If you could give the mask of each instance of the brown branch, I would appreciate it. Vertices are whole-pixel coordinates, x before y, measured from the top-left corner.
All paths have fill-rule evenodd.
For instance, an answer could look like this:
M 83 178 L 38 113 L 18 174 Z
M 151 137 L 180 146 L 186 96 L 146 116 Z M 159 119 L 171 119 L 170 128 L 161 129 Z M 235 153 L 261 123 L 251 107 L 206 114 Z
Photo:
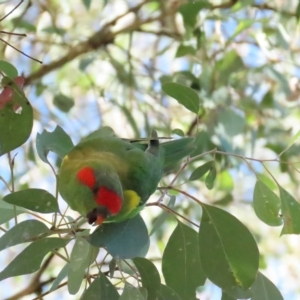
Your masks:
M 41 67 L 39 70 L 25 78 L 25 84 L 28 85 L 34 81 L 57 69 L 70 62 L 81 55 L 92 51 L 97 50 L 110 44 L 114 41 L 115 37 L 120 34 L 125 33 L 132 31 L 139 30 L 142 25 L 164 19 L 166 17 L 165 13 L 155 17 L 150 17 L 146 19 L 142 19 L 138 18 L 132 23 L 121 29 L 119 31 L 113 32 L 113 27 L 119 19 L 132 12 L 137 13 L 143 5 L 149 2 L 149 0 L 147 0 L 131 8 L 125 13 L 117 17 L 113 20 L 107 23 L 98 31 L 85 41 L 74 46 L 69 52 L 59 59 Z

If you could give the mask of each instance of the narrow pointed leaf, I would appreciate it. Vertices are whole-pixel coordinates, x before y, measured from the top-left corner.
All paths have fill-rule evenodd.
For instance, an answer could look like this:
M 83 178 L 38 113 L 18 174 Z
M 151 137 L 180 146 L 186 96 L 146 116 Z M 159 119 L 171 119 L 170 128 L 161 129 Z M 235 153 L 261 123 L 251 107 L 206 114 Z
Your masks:
M 79 290 L 86 271 L 90 264 L 94 262 L 97 255 L 99 251 L 99 249 L 92 246 L 82 237 L 78 237 L 73 248 L 71 253 L 68 271 L 68 289 L 69 293 L 73 295 L 77 293 Z
M 81 298 L 81 300 L 95 300 L 104 299 L 115 300 L 119 300 L 119 295 L 116 289 L 103 273 L 99 272 L 99 277 L 96 278 L 85 292 Z
M 282 300 L 284 299 L 280 292 L 274 284 L 266 277 L 261 273 L 259 272 L 255 281 L 252 287 L 251 286 L 252 294 L 251 300 Z
M 293 137 L 290 141 L 288 145 L 279 155 L 280 156 L 286 151 L 299 139 L 300 135 L 300 130 L 298 130 L 298 131 Z
M 0 200 L 0 224 L 6 223 L 7 222 L 16 216 L 22 213 L 25 213 L 25 211 L 23 208 L 12 205 L 7 203 L 2 200 Z
M 64 266 L 56 277 L 49 291 L 51 292 L 52 291 L 56 290 L 61 282 L 62 282 L 63 279 L 67 277 L 68 272 L 69 268 L 69 263 L 66 263 L 65 266 Z
M 187 109 L 196 114 L 198 114 L 198 113 L 200 106 L 200 99 L 197 93 L 192 89 L 188 87 L 178 83 L 171 82 L 167 82 L 162 85 L 162 89 L 166 94 L 175 99 L 181 104 L 187 108 Z
M 17 256 L 15 258 L 4 270 L 0 272 L 0 280 L 15 276 L 23 275 L 32 273 L 39 270 L 41 264 L 46 254 L 57 248 L 63 247 L 71 240 L 59 238 L 46 238 L 44 239 L 38 240 L 32 243 L 26 248 Z
M 279 211 L 281 207 L 281 202 L 279 197 L 266 185 L 262 181 L 258 180 L 256 183 L 254 190 L 253 201 L 254 210 L 258 218 L 268 225 L 273 226 L 279 226 L 282 224 L 282 220 L 279 216 Z
M 138 289 L 127 283 L 125 283 L 125 287 L 123 292 L 119 300 L 146 300 L 143 295 Z
M 0 242 L 0 251 L 2 250 L 18 244 L 31 241 L 35 238 L 42 234 L 50 231 L 47 226 L 43 223 L 39 221 L 35 220 L 27 220 L 18 224 L 13 227 L 2 236 L 1 235 Z
M 204 176 L 211 168 L 214 162 L 213 161 L 209 161 L 196 168 L 192 173 L 189 179 L 189 181 L 192 181 L 197 180 Z
M 158 272 L 154 264 L 149 260 L 144 258 L 138 257 L 133 259 L 133 261 L 140 275 L 142 283 L 142 286 L 147 289 L 148 293 L 148 299 L 146 300 L 156 300 L 157 297 L 160 291 L 161 282 L 160 281 L 160 277 Z
M 202 263 L 202 267 L 205 274 L 211 281 L 223 289 L 231 289 L 235 287 L 241 287 L 245 289 L 249 288 L 254 282 L 258 270 L 259 258 L 259 253 L 257 245 L 252 235 L 246 227 L 236 218 L 225 211 L 215 207 L 203 204 L 202 206 L 203 212 L 199 235 L 199 240 L 200 258 Z
M 210 191 L 213 188 L 217 173 L 216 174 L 216 169 L 214 164 L 213 164 L 210 169 L 208 175 L 206 177 L 205 182 L 206 186 Z
M 62 158 L 74 147 L 73 143 L 71 139 L 65 132 L 61 127 L 57 126 L 53 132 L 48 132 L 47 130 L 43 130 L 42 134 L 38 133 L 37 132 L 36 142 L 36 146 L 39 157 L 46 163 L 48 163 L 47 156 L 50 150 L 56 154 L 61 158 Z
M 22 190 L 6 195 L 3 199 L 5 202 L 38 212 L 43 213 L 48 213 L 59 212 L 58 203 L 54 196 L 45 190 L 41 189 L 35 189 L 34 188 L 30 189 Z
M 286 190 L 281 187 L 279 187 L 280 191 L 280 195 L 282 206 L 281 210 L 283 217 L 284 225 L 282 231 L 281 230 L 281 235 L 286 234 L 300 234 L 300 204 L 295 200 L 293 196 L 289 194 Z
M 105 223 L 100 226 L 93 232 L 88 241 L 94 246 L 99 247 L 105 247 L 110 254 L 114 257 L 118 257 L 126 259 L 132 258 L 136 257 L 141 256 L 141 253 L 145 252 L 145 247 L 149 242 L 149 240 L 147 228 L 143 220 L 139 214 L 135 217 L 122 222 L 116 223 Z
M 163 253 L 162 266 L 162 270 L 167 286 L 171 288 L 179 295 L 181 299 L 189 300 L 190 299 L 196 299 L 196 288 L 204 284 L 206 278 L 202 271 L 202 267 L 200 262 L 198 246 L 198 239 L 197 232 L 182 223 L 178 222 L 178 224 L 171 236 Z
M 13 95 L 11 100 L 7 102 L 5 100 L 8 98 L 1 99 L 7 103 L 0 109 L 0 156 L 20 146 L 26 142 L 30 135 L 32 129 L 33 123 L 33 110 L 29 102 L 24 93 L 12 79 L 8 77 L 4 77 L 2 80 L 2 86 L 9 86 L 8 88 L 12 90 Z
M 181 300 L 177 293 L 169 287 L 165 285 L 161 284 L 160 292 L 159 293 L 158 300 Z

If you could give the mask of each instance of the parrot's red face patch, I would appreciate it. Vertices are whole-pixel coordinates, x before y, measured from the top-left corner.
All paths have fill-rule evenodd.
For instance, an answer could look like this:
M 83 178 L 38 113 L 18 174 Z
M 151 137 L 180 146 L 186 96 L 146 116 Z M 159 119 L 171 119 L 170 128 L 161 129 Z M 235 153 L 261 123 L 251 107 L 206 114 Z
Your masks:
M 109 211 L 110 214 L 113 215 L 118 214 L 120 210 L 122 205 L 122 200 L 119 195 L 115 193 L 115 192 L 104 187 L 101 187 L 97 192 L 96 196 L 95 194 L 95 199 L 98 205 L 107 207 Z
M 87 186 L 92 189 L 94 188 L 96 181 L 96 180 L 93 169 L 90 167 L 85 167 L 80 170 L 79 170 L 77 174 L 77 178 L 79 181 L 81 183 Z

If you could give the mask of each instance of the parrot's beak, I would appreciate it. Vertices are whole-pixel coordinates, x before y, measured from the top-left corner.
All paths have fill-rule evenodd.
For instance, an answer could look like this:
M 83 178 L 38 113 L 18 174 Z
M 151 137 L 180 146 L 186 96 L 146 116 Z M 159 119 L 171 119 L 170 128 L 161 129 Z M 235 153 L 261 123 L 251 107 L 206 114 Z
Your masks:
M 104 222 L 105 218 L 103 215 L 97 215 L 97 218 L 93 225 L 95 226 L 100 225 Z

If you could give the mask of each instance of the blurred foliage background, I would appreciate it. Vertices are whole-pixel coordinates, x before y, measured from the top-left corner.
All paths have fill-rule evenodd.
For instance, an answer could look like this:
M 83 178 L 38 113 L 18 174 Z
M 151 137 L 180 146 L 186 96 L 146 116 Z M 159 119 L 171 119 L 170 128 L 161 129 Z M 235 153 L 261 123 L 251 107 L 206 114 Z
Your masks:
M 40 187 L 54 192 L 56 184 L 50 169 L 38 159 L 34 148 L 36 134 L 44 129 L 51 130 L 58 124 L 72 137 L 74 143 L 95 129 L 106 125 L 112 127 L 120 137 L 147 137 L 154 127 L 161 136 L 191 135 L 197 138 L 198 154 L 215 149 L 238 156 L 217 155 L 217 176 L 214 188 L 209 191 L 202 182 L 185 183 L 191 172 L 191 167 L 181 174 L 180 181 L 190 193 L 206 203 L 221 205 L 240 219 L 255 235 L 262 257 L 261 265 L 262 271 L 279 288 L 285 299 L 299 299 L 299 235 L 279 237 L 280 229 L 267 226 L 255 216 L 252 206 L 253 190 L 256 179 L 253 170 L 272 189 L 277 188 L 267 170 L 297 199 L 299 198 L 299 146 L 297 142 L 280 156 L 282 162 L 265 160 L 276 160 L 279 154 L 288 147 L 293 137 L 299 130 L 300 78 L 299 24 L 300 2 L 295 0 L 275 1 L 248 0 L 240 1 L 128 0 L 91 0 L 53 1 L 34 0 L 23 2 L 16 10 L 1 22 L 2 29 L 9 32 L 25 33 L 27 37 L 20 37 L 2 33 L 1 38 L 23 52 L 43 62 L 42 64 L 28 58 L 1 41 L 0 48 L 1 57 L 16 66 L 25 77 L 25 91 L 34 109 L 34 130 L 26 144 L 20 149 L 15 150 L 15 182 L 18 187 Z M 199 94 L 203 104 L 198 117 L 162 92 L 161 84 L 170 81 L 181 83 L 192 88 Z M 175 224 L 171 218 L 152 236 L 151 251 L 153 258 L 161 257 L 161 252 Z M 0 294 L 2 299 L 14 299 L 12 295 L 26 286 L 26 280 L 22 279 L 8 279 L 0 283 Z M 182 196 L 178 196 L 175 207 L 178 212 L 183 213 L 192 221 L 199 223 L 200 213 L 190 201 Z M 220 290 L 213 286 L 199 293 L 201 299 L 220 299 Z M 150 227 L 160 210 L 149 206 L 142 214 Z M 6 156 L 0 158 L 1 173 L 5 180 L 10 181 L 9 167 Z M 0 5 L 1 15 L 5 15 L 17 5 L 17 1 L 8 1 Z M 56 295 L 49 295 L 46 299 L 57 299 L 66 293 L 63 287 Z M 0 194 L 7 193 L 5 185 L 0 181 Z M 17 252 L 8 253 L 1 255 L 1 262 Z M 166 186 L 172 179 L 171 175 L 163 180 Z M 202 158 L 204 162 L 212 158 L 211 154 Z M 236 156 L 251 157 L 256 160 L 246 160 Z M 58 270 L 54 268 L 50 271 L 54 277 Z M 203 161 L 196 161 L 194 166 L 200 165 Z M 7 282 L 13 288 L 7 291 Z

